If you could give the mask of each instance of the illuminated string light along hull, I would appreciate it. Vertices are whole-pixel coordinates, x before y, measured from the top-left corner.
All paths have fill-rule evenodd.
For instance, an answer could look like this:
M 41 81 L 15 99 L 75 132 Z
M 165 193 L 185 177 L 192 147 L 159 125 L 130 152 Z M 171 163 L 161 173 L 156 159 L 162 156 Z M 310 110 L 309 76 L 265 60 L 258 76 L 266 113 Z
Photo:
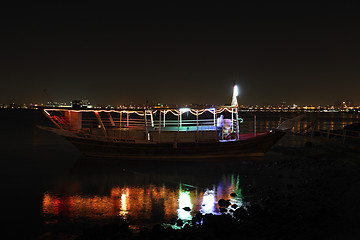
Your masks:
M 86 156 L 93 157 L 128 159 L 145 159 L 176 160 L 205 160 L 231 158 L 254 157 L 261 157 L 280 139 L 285 135 L 285 131 L 272 130 L 274 131 L 261 132 L 254 136 L 254 134 L 244 136 L 245 139 L 234 141 L 199 143 L 178 143 L 175 148 L 173 143 L 158 143 L 154 144 L 140 143 L 134 143 L 107 141 L 96 140 L 92 139 L 72 136 L 65 136 L 73 145 Z

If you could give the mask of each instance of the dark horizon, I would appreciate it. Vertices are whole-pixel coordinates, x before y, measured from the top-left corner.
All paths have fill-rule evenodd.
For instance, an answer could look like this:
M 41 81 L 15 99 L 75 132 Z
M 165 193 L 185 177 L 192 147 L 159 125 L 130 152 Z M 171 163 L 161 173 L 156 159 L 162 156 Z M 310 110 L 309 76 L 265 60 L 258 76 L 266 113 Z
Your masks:
M 355 7 L 350 5 L 294 6 L 242 6 L 238 8 L 164 8 L 134 9 L 107 6 L 48 4 L 25 7 L 10 7 L 2 9 L 1 23 L 1 63 L 3 68 L 0 74 L 2 81 L 0 103 L 15 103 L 48 102 L 44 88 L 55 101 L 68 102 L 75 99 L 87 99 L 96 104 L 143 104 L 147 101 L 169 104 L 211 104 L 220 105 L 230 102 L 233 81 L 240 86 L 239 104 L 277 105 L 284 101 L 291 105 L 328 105 L 339 101 L 350 100 L 359 103 L 360 72 L 358 68 L 360 49 L 359 44 L 359 16 Z

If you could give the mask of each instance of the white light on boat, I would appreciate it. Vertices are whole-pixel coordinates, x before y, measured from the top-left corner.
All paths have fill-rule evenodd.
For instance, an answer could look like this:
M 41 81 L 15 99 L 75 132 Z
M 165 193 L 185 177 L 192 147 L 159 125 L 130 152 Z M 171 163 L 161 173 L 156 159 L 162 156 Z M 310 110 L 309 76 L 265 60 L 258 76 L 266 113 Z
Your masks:
M 179 111 L 180 109 L 180 113 L 182 113 L 190 111 L 190 108 L 180 108 Z
M 231 105 L 234 106 L 238 106 L 237 96 L 239 95 L 239 89 L 237 85 L 234 85 L 233 90 L 232 102 Z
M 234 85 L 234 90 L 233 88 L 234 93 L 233 91 L 235 97 L 237 97 L 239 94 L 239 87 L 236 85 Z

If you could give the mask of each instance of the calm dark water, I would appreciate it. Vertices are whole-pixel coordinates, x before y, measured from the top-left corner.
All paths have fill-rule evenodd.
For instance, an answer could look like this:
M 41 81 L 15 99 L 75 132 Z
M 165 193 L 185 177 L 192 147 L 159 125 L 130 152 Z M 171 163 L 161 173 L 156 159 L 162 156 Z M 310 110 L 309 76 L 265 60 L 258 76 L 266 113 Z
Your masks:
M 31 111 L 0 111 L 1 161 L 1 171 L 2 215 L 6 223 L 4 230 L 9 232 L 15 238 L 34 238 L 42 231 L 43 221 L 41 214 L 43 194 L 46 190 L 53 186 L 53 182 L 60 176 L 67 172 L 80 156 L 80 153 L 64 140 L 54 135 L 38 130 L 34 124 L 42 124 L 46 125 L 50 124 L 39 112 Z
M 47 191 L 43 196 L 42 215 L 48 226 L 48 230 L 52 230 L 57 223 L 52 222 L 60 217 L 65 217 L 65 222 L 80 225 L 84 223 L 88 224 L 127 220 L 131 223 L 131 228 L 137 230 L 143 226 L 151 227 L 154 223 L 174 223 L 177 219 L 188 220 L 192 219 L 193 212 L 211 213 L 218 214 L 217 200 L 223 198 L 228 199 L 231 193 L 237 193 L 236 197 L 231 198 L 231 202 L 240 206 L 244 204 L 242 197 L 240 182 L 241 176 L 227 169 L 221 169 L 221 166 L 203 166 L 199 164 L 193 164 L 185 166 L 178 164 L 162 164 L 155 166 L 145 164 L 141 167 L 132 164 L 98 163 L 79 160 L 67 176 Z M 185 206 L 190 208 L 191 212 L 184 210 Z
M 236 164 L 206 163 L 124 163 L 85 159 L 74 147 L 63 138 L 36 128 L 36 124 L 43 125 L 52 125 L 39 111 L 0 111 L 1 127 L 1 165 L 2 215 L 6 222 L 5 229 L 15 238 L 34 238 L 46 234 L 77 234 L 88 226 L 117 221 L 127 220 L 135 230 L 143 226 L 149 226 L 156 223 L 172 223 L 177 219 L 190 220 L 194 212 L 199 211 L 203 213 L 218 213 L 217 201 L 221 198 L 229 199 L 238 205 L 250 205 L 252 201 L 243 194 L 243 188 L 251 184 L 261 185 L 261 179 L 252 178 L 249 172 L 244 173 L 244 163 Z M 332 114 L 307 115 L 302 127 L 315 119 L 320 119 L 321 123 L 320 128 L 332 127 L 336 128 L 359 121 L 359 114 Z M 257 114 L 258 131 L 276 126 L 280 118 L 291 117 L 291 114 Z M 249 131 L 253 128 L 251 115 L 246 114 L 243 128 Z M 236 193 L 237 197 L 230 197 L 230 193 Z M 190 208 L 191 212 L 184 210 L 184 206 Z

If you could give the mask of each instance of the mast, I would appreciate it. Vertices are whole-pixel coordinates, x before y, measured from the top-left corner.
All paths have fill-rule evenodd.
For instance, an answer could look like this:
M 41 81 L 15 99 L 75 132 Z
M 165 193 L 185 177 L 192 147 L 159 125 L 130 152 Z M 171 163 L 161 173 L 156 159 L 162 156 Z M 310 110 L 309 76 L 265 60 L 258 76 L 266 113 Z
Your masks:
M 237 97 L 239 93 L 239 91 L 238 87 L 234 82 L 233 89 L 233 94 L 232 99 L 231 106 L 238 107 L 238 104 Z
M 236 139 L 238 139 L 239 133 L 238 113 L 238 104 L 237 97 L 239 93 L 239 91 L 238 86 L 237 86 L 234 81 L 233 89 L 233 93 L 231 105 L 232 106 L 231 110 L 232 120 L 232 126 L 234 125 L 233 117 L 234 113 L 234 108 L 236 109 L 235 114 L 236 134 Z M 234 130 L 233 127 L 232 127 L 232 131 Z
M 47 97 L 54 106 L 55 108 L 56 106 L 54 102 L 50 96 L 48 94 L 46 90 L 47 89 L 43 89 L 43 91 Z

